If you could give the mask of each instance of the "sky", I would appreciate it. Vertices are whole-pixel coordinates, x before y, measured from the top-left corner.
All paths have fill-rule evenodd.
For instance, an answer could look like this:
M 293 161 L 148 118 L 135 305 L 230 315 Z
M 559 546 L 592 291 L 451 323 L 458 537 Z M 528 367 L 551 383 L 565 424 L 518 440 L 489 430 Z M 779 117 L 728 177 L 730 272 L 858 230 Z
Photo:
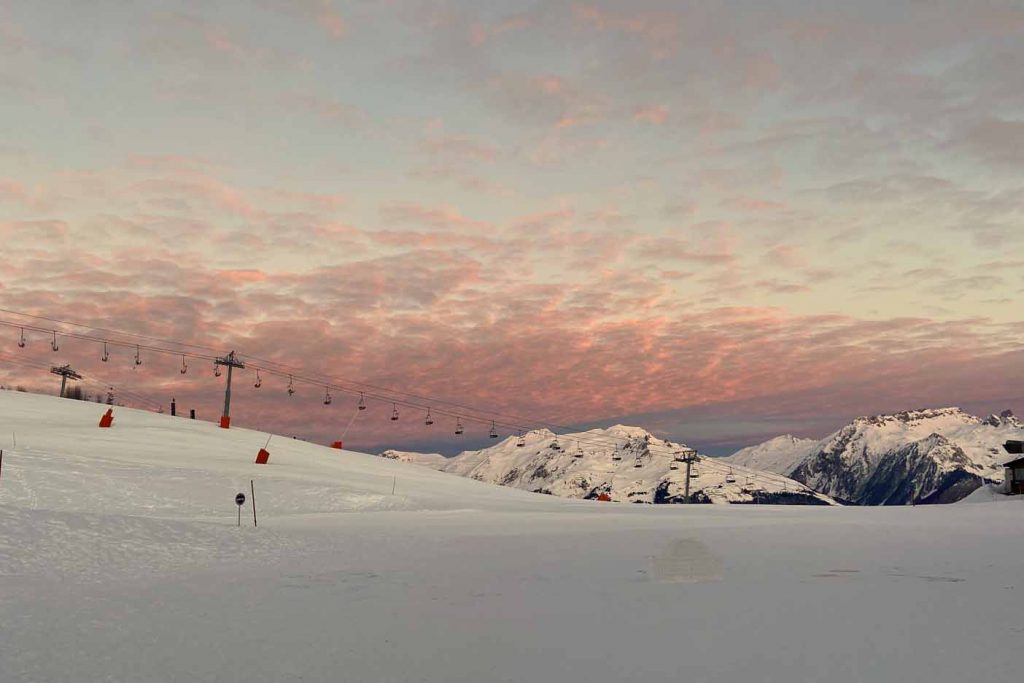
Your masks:
M 569 2 L 256 0 L 249 2 L 0 2 L 0 308 L 257 355 L 303 370 L 560 425 L 635 424 L 718 453 L 786 432 L 820 437 L 857 415 L 957 404 L 978 412 L 1024 407 L 1024 2 L 899 1 Z M 135 368 L 127 351 L 101 365 L 95 345 L 67 340 L 56 355 L 39 334 L 20 350 L 13 329 L 1 349 L 0 381 L 51 391 L 54 379 L 3 358 L 72 362 L 96 381 L 218 415 L 220 383 L 208 367 L 179 376 L 180 358 L 154 358 Z M 307 386 L 289 398 L 279 377 L 253 390 L 251 372 L 236 392 L 234 422 L 322 440 L 339 435 L 353 413 L 350 395 L 323 407 L 321 389 Z M 460 449 L 446 418 L 428 430 L 415 413 L 391 424 L 390 405 L 375 405 L 345 436 L 352 446 Z

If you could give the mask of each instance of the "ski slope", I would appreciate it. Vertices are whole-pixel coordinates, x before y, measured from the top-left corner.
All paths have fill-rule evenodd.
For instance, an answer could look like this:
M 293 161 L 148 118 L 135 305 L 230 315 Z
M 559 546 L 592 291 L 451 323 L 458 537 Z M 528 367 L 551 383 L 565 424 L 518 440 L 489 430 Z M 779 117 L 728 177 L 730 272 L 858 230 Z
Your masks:
M 273 437 L 267 466 L 252 463 L 267 434 L 118 408 L 112 430 L 96 428 L 104 406 L 0 390 L 0 446 L 5 450 L 0 478 L 0 681 L 572 681 L 1014 681 L 1024 622 L 1024 549 L 1015 540 L 1024 528 L 1024 504 L 1004 499 L 970 505 L 905 508 L 632 505 L 557 498 L 501 487 L 393 460 Z M 253 528 L 249 500 L 237 528 L 234 495 L 253 479 L 260 527 Z

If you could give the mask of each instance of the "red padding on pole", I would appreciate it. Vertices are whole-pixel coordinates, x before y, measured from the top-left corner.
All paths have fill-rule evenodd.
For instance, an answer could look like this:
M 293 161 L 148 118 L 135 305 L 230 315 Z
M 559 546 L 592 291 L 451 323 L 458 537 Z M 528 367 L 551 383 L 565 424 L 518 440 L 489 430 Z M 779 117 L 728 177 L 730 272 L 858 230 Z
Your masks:
M 220 422 L 220 428 L 226 429 L 230 428 L 230 417 L 225 415 L 221 417 Z
M 268 464 L 269 456 L 269 452 L 265 448 L 261 448 L 258 453 L 254 464 Z
M 335 449 L 339 449 L 339 450 L 343 448 L 343 442 L 340 440 L 336 441 L 335 441 L 331 444 L 331 448 Z
M 111 428 L 113 421 L 113 413 L 112 409 L 108 409 L 104 415 L 100 417 L 99 426 L 101 428 Z

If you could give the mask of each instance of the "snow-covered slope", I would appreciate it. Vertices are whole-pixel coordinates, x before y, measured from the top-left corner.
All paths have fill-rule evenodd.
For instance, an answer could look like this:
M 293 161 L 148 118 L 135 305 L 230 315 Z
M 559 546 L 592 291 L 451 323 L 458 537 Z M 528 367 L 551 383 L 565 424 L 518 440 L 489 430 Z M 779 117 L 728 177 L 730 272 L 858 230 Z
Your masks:
M 618 425 L 613 427 L 557 436 L 547 429 L 529 432 L 522 437 L 510 437 L 491 447 L 473 451 L 465 451 L 453 458 L 439 461 L 429 455 L 386 452 L 381 456 L 428 463 L 447 472 L 491 483 L 562 497 L 595 499 L 605 493 L 613 501 L 645 503 L 679 503 L 685 500 L 686 468 L 674 458 L 685 446 L 658 439 L 641 428 Z M 702 458 L 691 470 L 690 491 L 693 502 L 731 503 L 834 504 L 827 497 L 816 494 L 800 483 L 774 473 L 755 470 L 738 464 L 723 464 L 715 459 Z
M 1007 440 L 1024 438 L 1024 425 L 1009 411 L 982 419 L 955 408 L 906 411 L 894 414 L 859 418 L 822 440 L 807 447 L 804 457 L 793 464 L 789 464 L 806 445 L 784 437 L 744 450 L 724 460 L 736 462 L 758 462 L 764 467 L 785 473 L 815 490 L 846 502 L 868 505 L 953 502 L 967 495 L 984 481 L 1002 481 L 1002 463 L 1009 459 L 1001 445 Z
M 0 681 L 7 683 L 241 681 L 376 681 L 434 683 L 509 681 L 782 682 L 796 681 L 863 682 L 1017 681 L 1019 673 L 1021 547 L 1006 540 L 1021 532 L 1023 500 L 908 509 L 787 506 L 614 505 L 531 494 L 390 460 L 273 437 L 269 466 L 252 464 L 266 434 L 117 408 L 113 430 L 98 430 L 96 404 L 0 391 Z M 238 528 L 234 494 L 248 491 L 254 479 L 260 527 L 251 525 L 252 500 L 246 500 Z
M 742 449 L 730 456 L 721 459 L 721 461 L 750 468 L 772 472 L 786 476 L 807 457 L 813 448 L 818 442 L 813 439 L 803 439 L 788 435 L 783 435 L 760 444 Z

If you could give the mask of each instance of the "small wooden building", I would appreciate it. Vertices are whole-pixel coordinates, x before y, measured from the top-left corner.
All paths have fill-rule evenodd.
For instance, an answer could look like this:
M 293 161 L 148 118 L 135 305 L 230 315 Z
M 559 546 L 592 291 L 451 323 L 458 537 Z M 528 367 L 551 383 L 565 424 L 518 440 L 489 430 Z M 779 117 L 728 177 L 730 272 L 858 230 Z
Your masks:
M 1011 495 L 1024 495 L 1024 457 L 1020 457 L 1004 464 L 1004 475 L 1005 479 L 1004 488 L 1004 492 Z M 1024 442 L 1020 441 L 1007 441 L 1004 447 L 1007 452 L 1011 454 L 1024 454 Z

